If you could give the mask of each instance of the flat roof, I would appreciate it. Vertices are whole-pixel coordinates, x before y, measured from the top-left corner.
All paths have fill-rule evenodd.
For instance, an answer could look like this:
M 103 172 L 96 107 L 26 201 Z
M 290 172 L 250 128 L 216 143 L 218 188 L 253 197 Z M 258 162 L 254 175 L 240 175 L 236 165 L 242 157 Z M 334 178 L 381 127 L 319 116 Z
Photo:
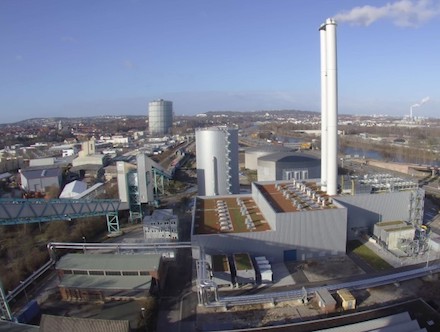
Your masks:
M 237 233 L 247 232 L 264 231 L 271 230 L 270 226 L 264 217 L 262 213 L 251 196 L 220 196 L 213 198 L 207 198 L 197 197 L 196 202 L 194 228 L 195 234 Z M 243 204 L 246 208 L 248 215 L 243 215 L 241 211 Z M 248 224 L 245 220 L 251 218 L 253 228 L 248 221 Z M 230 227 L 222 227 L 226 223 L 230 221 Z M 240 203 L 236 202 L 238 197 L 239 199 Z
M 79 275 L 64 275 L 58 287 L 71 288 L 94 289 L 121 290 L 139 290 L 141 291 L 150 289 L 152 277 L 150 275 L 138 276 L 101 276 Z
M 130 332 L 130 321 L 126 320 L 114 320 L 87 318 L 79 318 L 49 315 L 43 314 L 40 323 L 40 332 L 47 332 L 71 331 L 92 332 L 104 331 L 109 332 Z
M 287 182 L 275 183 L 255 183 L 256 188 L 260 191 L 267 200 L 273 209 L 278 213 L 295 212 L 305 210 L 317 210 L 322 209 L 335 208 L 336 206 L 330 203 L 330 198 L 326 192 L 321 191 L 318 185 L 313 182 L 308 182 L 303 184 L 305 189 L 297 188 L 291 180 Z M 324 204 L 318 200 L 318 197 L 324 201 Z
M 38 168 L 32 168 L 22 169 L 21 172 L 25 178 L 29 180 L 43 178 L 56 177 L 60 176 L 62 172 L 61 168 L 57 166 L 49 165 L 51 166 L 46 166 Z
M 66 254 L 57 262 L 56 269 L 73 270 L 120 271 L 149 271 L 158 269 L 161 258 L 161 254 L 132 254 L 128 255 L 112 254 Z
M 392 221 L 385 221 L 377 223 L 375 224 L 378 226 L 384 227 L 389 226 L 394 226 L 403 224 L 406 225 L 408 224 L 404 221 L 400 220 L 398 221 L 394 220 Z

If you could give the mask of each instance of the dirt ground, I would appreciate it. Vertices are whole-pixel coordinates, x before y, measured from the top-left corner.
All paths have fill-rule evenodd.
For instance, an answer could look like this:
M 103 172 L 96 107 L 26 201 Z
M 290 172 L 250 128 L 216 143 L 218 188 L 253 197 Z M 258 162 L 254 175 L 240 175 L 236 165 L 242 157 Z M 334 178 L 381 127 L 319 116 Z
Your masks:
M 306 279 L 305 282 L 317 282 L 334 279 L 344 278 L 365 273 L 362 269 L 357 266 L 349 257 L 344 255 L 344 256 L 329 257 L 324 260 L 317 260 L 302 262 L 296 262 L 286 263 L 287 268 L 292 275 L 297 284 L 303 283 L 303 278 L 301 272 Z

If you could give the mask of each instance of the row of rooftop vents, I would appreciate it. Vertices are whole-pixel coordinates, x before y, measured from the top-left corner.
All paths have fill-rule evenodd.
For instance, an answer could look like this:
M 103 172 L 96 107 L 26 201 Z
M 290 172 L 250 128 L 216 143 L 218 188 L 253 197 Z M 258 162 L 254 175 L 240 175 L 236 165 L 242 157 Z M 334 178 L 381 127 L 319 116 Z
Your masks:
M 320 191 L 316 191 L 306 185 L 304 182 L 300 181 L 293 180 L 293 183 L 283 184 L 276 184 L 275 188 L 282 193 L 283 197 L 291 201 L 294 207 L 300 211 L 308 208 L 311 209 L 315 209 L 324 208 L 330 205 L 330 200 L 327 195 Z
M 386 173 L 381 173 L 379 174 L 369 175 L 365 175 L 363 178 L 359 179 L 359 184 L 364 185 L 371 186 L 373 192 L 384 191 L 409 190 L 418 188 L 418 183 L 413 181 L 394 176 L 390 174 Z
M 221 231 L 233 231 L 233 227 L 228 207 L 226 202 L 222 200 L 217 200 L 216 203 L 216 211 Z
M 256 229 L 256 227 L 252 219 L 245 203 L 240 197 L 237 197 L 236 200 L 237 204 L 240 208 L 240 210 L 241 216 L 245 217 L 245 220 L 246 228 L 251 231 Z

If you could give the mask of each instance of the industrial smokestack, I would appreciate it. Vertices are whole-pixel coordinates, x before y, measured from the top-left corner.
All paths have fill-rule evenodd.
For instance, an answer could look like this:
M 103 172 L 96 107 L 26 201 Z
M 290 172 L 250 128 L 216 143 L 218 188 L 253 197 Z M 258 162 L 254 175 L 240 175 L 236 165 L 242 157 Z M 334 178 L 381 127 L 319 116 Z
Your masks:
M 320 121 L 325 122 L 324 128 L 327 130 L 320 134 L 326 137 L 326 151 L 321 151 L 321 167 L 326 168 L 326 190 L 329 195 L 337 195 L 337 179 L 338 163 L 337 159 L 338 147 L 338 133 L 337 129 L 338 115 L 338 102 L 337 79 L 337 59 L 336 36 L 336 22 L 332 19 L 327 19 L 325 23 L 320 27 L 321 43 L 321 52 L 324 50 L 325 55 L 321 54 L 321 67 L 324 63 L 323 56 L 325 57 L 325 82 L 323 83 L 324 78 L 321 77 L 322 94 L 322 106 L 325 105 L 321 113 L 326 114 Z M 324 41 L 325 38 L 325 47 L 323 47 Z
M 327 68 L 326 35 L 325 24 L 322 24 L 319 30 L 320 32 L 320 39 L 321 61 L 321 190 L 326 192 L 327 178 Z

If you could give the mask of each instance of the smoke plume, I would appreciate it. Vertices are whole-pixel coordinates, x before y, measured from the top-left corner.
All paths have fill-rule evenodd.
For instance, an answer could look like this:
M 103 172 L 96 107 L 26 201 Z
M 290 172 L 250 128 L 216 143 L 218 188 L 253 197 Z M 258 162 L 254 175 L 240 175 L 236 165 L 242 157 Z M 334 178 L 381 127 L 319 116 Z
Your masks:
M 378 20 L 389 20 L 398 26 L 405 27 L 416 27 L 436 17 L 440 16 L 440 4 L 438 0 L 399 0 L 392 3 L 388 3 L 381 7 L 377 7 L 368 5 L 356 7 L 348 11 L 344 11 L 337 14 L 333 17 L 339 22 L 346 22 L 353 25 L 361 25 L 368 26 Z
M 430 97 L 428 96 L 424 98 L 420 101 L 421 102 L 415 104 L 410 107 L 412 108 L 419 107 L 424 104 L 430 100 Z

